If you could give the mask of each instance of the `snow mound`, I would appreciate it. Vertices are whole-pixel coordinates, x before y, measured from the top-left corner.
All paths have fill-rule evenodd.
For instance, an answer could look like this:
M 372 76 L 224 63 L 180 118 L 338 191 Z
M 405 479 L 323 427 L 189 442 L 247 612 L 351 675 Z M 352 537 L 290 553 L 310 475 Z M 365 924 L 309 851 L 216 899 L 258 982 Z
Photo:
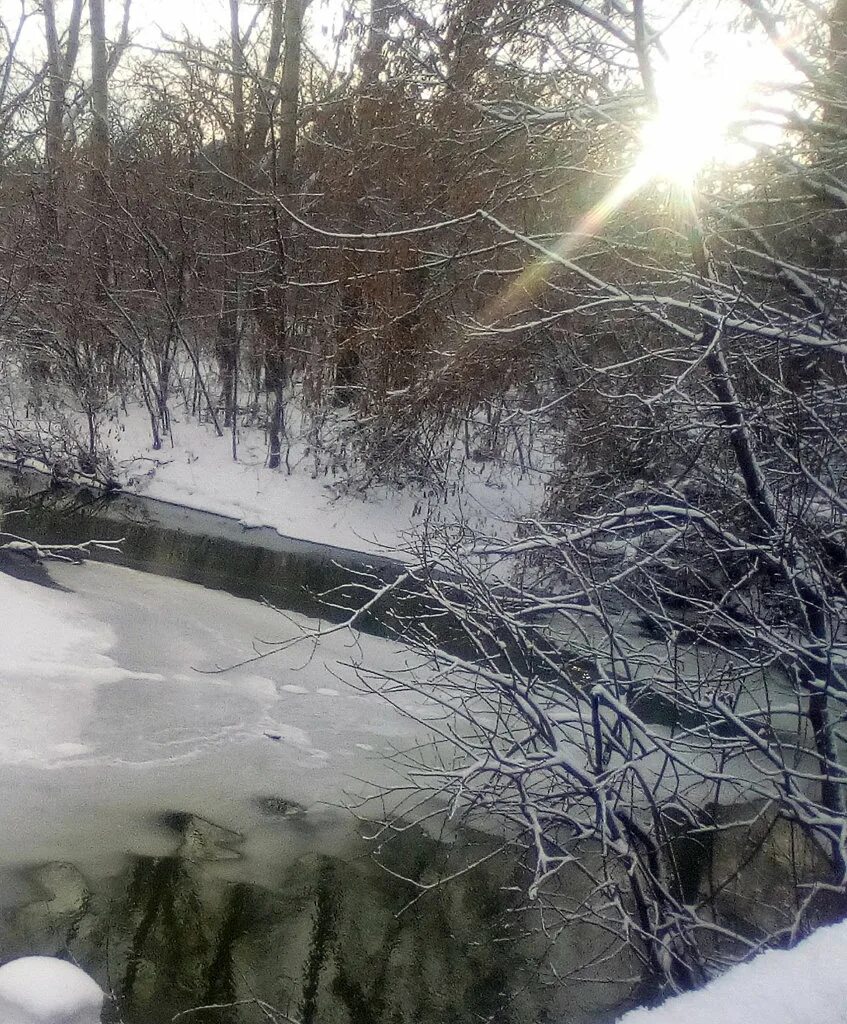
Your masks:
M 0 967 L 0 1020 L 5 1024 L 99 1024 L 104 994 L 98 985 L 81 969 L 67 962 L 47 956 L 32 956 L 11 961 Z
M 629 1012 L 620 1019 L 619 1024 L 847 1024 L 847 921 L 818 930 L 791 950 L 771 950 L 746 963 L 737 966 L 699 990 L 673 998 L 656 1009 L 639 1009 Z

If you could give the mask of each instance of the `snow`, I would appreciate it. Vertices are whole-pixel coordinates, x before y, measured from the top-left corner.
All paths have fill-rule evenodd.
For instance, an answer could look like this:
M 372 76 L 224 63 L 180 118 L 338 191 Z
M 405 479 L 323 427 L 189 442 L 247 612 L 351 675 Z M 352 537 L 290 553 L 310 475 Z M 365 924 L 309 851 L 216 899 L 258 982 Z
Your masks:
M 411 533 L 429 517 L 454 517 L 460 500 L 463 514 L 472 521 L 482 523 L 496 536 L 511 536 L 515 521 L 542 500 L 547 476 L 541 473 L 525 475 L 500 468 L 495 474 L 491 465 L 466 465 L 452 501 L 439 502 L 419 486 L 372 485 L 364 489 L 350 488 L 344 475 L 333 476 L 325 466 L 318 468 L 303 439 L 291 441 L 290 474 L 285 468 L 278 472 L 266 469 L 267 448 L 263 432 L 248 427 L 239 430 L 238 461 L 232 459 L 230 436 L 217 437 L 212 427 L 177 415 L 173 423 L 174 446 L 166 439 L 160 451 L 152 449 L 144 412 L 136 407 L 112 424 L 101 429 L 102 440 L 119 465 L 121 482 L 130 492 L 233 518 L 249 529 L 267 525 L 285 536 L 373 554 L 396 554 L 407 547 Z
M 818 930 L 791 950 L 772 950 L 734 968 L 699 990 L 676 997 L 654 1009 L 637 1009 L 623 1016 L 618 1024 L 845 1024 L 847 1020 L 847 921 Z
M 365 470 L 352 457 L 314 450 L 308 426 L 293 400 L 287 412 L 288 457 L 281 471 L 268 470 L 265 431 L 247 425 L 238 429 L 237 461 L 232 458 L 232 436 L 218 437 L 213 427 L 176 408 L 171 411 L 172 437 L 165 437 L 160 451 L 152 447 L 148 413 L 135 403 L 103 412 L 97 425 L 98 443 L 112 463 L 116 480 L 128 492 L 236 520 L 245 530 L 267 526 L 287 537 L 368 553 L 398 556 L 408 548 L 411 534 L 427 521 L 454 520 L 459 513 L 472 524 L 484 524 L 489 536 L 512 537 L 515 522 L 542 503 L 548 475 L 541 469 L 522 470 L 508 461 L 448 459 L 448 478 L 427 487 L 411 478 L 392 485 L 364 482 Z M 75 436 L 83 449 L 87 430 L 79 413 L 62 407 L 59 421 L 39 421 L 22 403 L 28 389 L 22 384 L 0 398 L 9 425 L 0 428 L 0 451 L 5 445 L 8 458 L 20 459 L 21 444 L 30 446 L 34 453 L 53 450 L 58 422 L 64 437 Z M 22 463 L 36 469 L 51 469 L 34 455 Z M 50 458 L 64 458 L 63 450 Z
M 361 495 L 342 494 L 333 478 L 313 478 L 310 466 L 299 462 L 289 475 L 285 470 L 274 472 L 267 470 L 265 441 L 258 432 L 243 430 L 237 463 L 232 458 L 230 437 L 218 438 L 211 427 L 191 420 L 173 423 L 174 447 L 167 440 L 162 450 L 154 451 L 146 434 L 143 420 L 133 409 L 120 427 L 103 438 L 120 468 L 121 482 L 129 492 L 236 519 L 246 528 L 268 526 L 287 536 L 372 553 L 402 546 L 402 533 L 413 525 L 413 502 L 402 498 L 388 503 L 381 494 Z
M 97 984 L 81 969 L 65 961 L 45 956 L 32 956 L 11 961 L 0 967 L 0 1020 L 5 1024 L 99 1024 L 104 994 Z
M 168 851 L 172 839 L 156 824 L 165 810 L 185 810 L 243 831 L 257 866 L 282 841 L 255 805 L 258 798 L 275 795 L 306 807 L 313 832 L 285 840 L 328 844 L 323 828 L 328 816 L 349 831 L 349 818 L 334 809 L 376 785 L 396 782 L 394 771 L 379 755 L 414 744 L 423 729 L 382 701 L 355 688 L 355 673 L 342 663 L 362 661 L 378 669 L 405 662 L 389 641 L 341 632 L 220 674 L 214 671 L 254 655 L 253 638 L 289 638 L 306 619 L 217 591 L 116 566 L 53 564 L 50 573 L 65 590 L 47 588 L 0 573 L 0 605 L 5 611 L 0 643 L 3 684 L 0 688 L 0 870 L 61 858 L 95 874 L 116 870 L 126 852 L 156 856 Z M 409 711 L 424 717 L 433 711 L 410 697 Z M 0 879 L 0 907 L 11 897 L 5 876 Z
M 127 679 L 158 681 L 162 676 L 144 672 L 126 672 L 107 655 L 116 640 L 111 626 L 86 614 L 80 606 L 64 593 L 0 574 L 0 603 L 3 609 L 3 628 L 0 632 L 0 663 L 3 667 L 3 685 L 0 700 L 0 764 L 36 763 L 47 767 L 87 751 L 82 729 L 92 712 L 97 687 Z

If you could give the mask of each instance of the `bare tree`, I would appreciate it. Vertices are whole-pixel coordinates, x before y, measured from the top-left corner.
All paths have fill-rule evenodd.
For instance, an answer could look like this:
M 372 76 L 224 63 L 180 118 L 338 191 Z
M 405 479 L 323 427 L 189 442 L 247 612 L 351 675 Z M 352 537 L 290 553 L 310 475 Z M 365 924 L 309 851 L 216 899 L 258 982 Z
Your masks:
M 44 4 L 44 14 L 49 74 L 49 102 L 46 119 L 45 154 L 48 171 L 54 180 L 53 200 L 58 206 L 60 190 L 55 182 L 61 172 L 66 96 L 69 81 L 74 70 L 79 48 L 80 25 L 83 5 L 82 0 L 75 0 L 71 10 L 65 45 L 61 45 L 57 26 L 54 0 L 47 0 Z
M 391 609 L 397 632 L 423 656 L 424 669 L 378 674 L 361 665 L 363 682 L 395 703 L 398 689 L 418 690 L 443 711 L 434 747 L 409 755 L 405 812 L 434 789 L 445 798 L 444 814 L 494 815 L 527 855 L 531 896 L 540 902 L 549 934 L 589 924 L 611 939 L 601 969 L 626 971 L 633 950 L 650 985 L 682 991 L 765 943 L 791 941 L 828 915 L 842 911 L 847 884 L 845 731 L 847 621 L 844 421 L 845 307 L 842 287 L 845 135 L 833 123 L 843 46 L 838 15 L 794 10 L 808 34 L 788 46 L 766 4 L 746 4 L 801 78 L 810 115 L 784 112 L 779 140 L 759 143 L 757 160 L 716 175 L 713 186 L 668 217 L 660 189 L 628 190 L 627 222 L 583 221 L 572 233 L 513 225 L 508 214 L 482 206 L 470 216 L 492 226 L 502 246 L 522 247 L 529 267 L 512 270 L 494 304 L 464 321 L 462 342 L 437 372 L 441 379 L 511 338 L 551 348 L 554 373 L 535 409 L 512 412 L 511 420 L 560 423 L 563 462 L 547 510 L 514 541 L 470 536 L 425 539 L 417 567 L 402 578 L 426 599 L 406 616 Z M 561 5 L 588 56 L 568 69 L 591 80 L 589 110 L 502 104 L 486 111 L 503 125 L 570 124 L 579 117 L 617 119 L 622 144 L 657 105 L 651 51 L 660 38 L 635 5 Z M 597 69 L 613 62 L 628 68 L 629 109 L 598 83 Z M 741 903 L 757 884 L 772 891 L 766 912 Z M 389 230 L 361 234 L 361 246 L 392 238 Z M 806 161 L 796 154 L 826 151 L 826 161 Z M 615 204 L 601 195 L 598 211 Z

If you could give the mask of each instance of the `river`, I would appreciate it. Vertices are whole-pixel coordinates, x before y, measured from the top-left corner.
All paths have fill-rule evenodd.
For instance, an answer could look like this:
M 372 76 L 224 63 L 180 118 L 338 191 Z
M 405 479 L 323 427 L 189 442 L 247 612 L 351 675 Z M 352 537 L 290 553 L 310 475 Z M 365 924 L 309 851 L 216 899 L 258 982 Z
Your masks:
M 430 709 L 423 697 L 397 710 L 356 688 L 355 663 L 388 669 L 404 663 L 405 651 L 381 636 L 342 632 L 255 662 L 256 641 L 292 637 L 321 607 L 310 593 L 340 583 L 354 555 L 292 543 L 209 516 L 127 499 L 105 506 L 81 495 L 39 495 L 39 479 L 3 477 L 5 508 L 32 507 L 32 515 L 8 520 L 6 528 L 53 541 L 125 536 L 124 565 L 93 561 L 80 565 L 51 563 L 47 573 L 14 560 L 2 580 L 5 606 L 4 681 L 0 702 L 0 959 L 36 952 L 70 956 L 114 995 L 106 1020 L 158 1024 L 194 1007 L 215 1005 L 186 1019 L 241 1022 L 269 1019 L 269 1006 L 303 1023 L 395 1024 L 559 1019 L 600 1021 L 623 994 L 615 987 L 550 984 L 539 941 L 524 934 L 531 921 L 515 910 L 518 867 L 510 856 L 496 853 L 496 838 L 463 829 L 445 837 L 414 826 L 385 843 L 361 838 L 374 831 L 346 808 L 398 780 L 390 754 L 418 741 Z M 480 858 L 481 866 L 418 899 L 414 881 L 428 883 Z M 384 575 L 397 570 L 385 560 L 375 568 Z

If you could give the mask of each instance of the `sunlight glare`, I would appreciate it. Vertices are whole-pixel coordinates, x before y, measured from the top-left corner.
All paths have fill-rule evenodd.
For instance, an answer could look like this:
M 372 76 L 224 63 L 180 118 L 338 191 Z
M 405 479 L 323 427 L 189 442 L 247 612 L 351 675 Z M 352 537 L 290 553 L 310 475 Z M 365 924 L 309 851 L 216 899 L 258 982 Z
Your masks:
M 663 180 L 674 186 L 690 189 L 701 171 L 711 163 L 732 164 L 744 159 L 750 150 L 741 142 L 730 138 L 730 131 L 747 105 L 753 84 L 749 60 L 723 60 L 709 69 L 684 67 L 679 61 L 670 63 L 657 70 L 656 83 L 658 113 L 644 127 L 641 134 L 642 148 L 638 163 L 642 177 Z

